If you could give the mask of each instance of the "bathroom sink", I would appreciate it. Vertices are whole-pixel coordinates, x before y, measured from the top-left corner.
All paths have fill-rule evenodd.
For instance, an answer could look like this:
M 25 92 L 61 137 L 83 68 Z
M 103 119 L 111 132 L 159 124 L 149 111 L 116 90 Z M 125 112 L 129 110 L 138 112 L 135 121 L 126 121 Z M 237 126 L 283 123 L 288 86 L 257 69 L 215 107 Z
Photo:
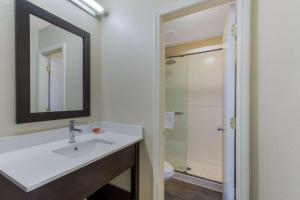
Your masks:
M 98 139 L 94 139 L 83 142 L 77 143 L 76 143 L 70 146 L 69 146 L 54 150 L 53 152 L 57 154 L 63 155 L 63 156 L 71 158 L 75 158 L 83 156 L 87 154 L 93 153 L 94 151 L 98 149 L 101 150 L 101 149 L 109 146 L 114 144 L 114 142 Z

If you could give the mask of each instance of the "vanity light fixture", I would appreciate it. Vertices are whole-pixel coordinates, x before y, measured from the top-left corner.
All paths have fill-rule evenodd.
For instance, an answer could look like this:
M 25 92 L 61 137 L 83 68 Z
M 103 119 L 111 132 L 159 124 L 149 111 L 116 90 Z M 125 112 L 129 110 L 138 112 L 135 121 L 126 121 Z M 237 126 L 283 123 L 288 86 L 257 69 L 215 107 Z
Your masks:
M 98 17 L 106 13 L 103 7 L 94 0 L 68 0 L 73 3 L 90 14 L 96 17 Z

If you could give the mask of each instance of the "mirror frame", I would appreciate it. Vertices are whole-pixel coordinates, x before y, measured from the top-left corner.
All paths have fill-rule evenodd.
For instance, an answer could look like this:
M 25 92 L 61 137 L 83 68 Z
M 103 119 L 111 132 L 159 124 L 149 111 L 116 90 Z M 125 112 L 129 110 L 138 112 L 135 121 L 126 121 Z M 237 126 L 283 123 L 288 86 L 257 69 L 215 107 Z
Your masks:
M 16 124 L 43 121 L 54 120 L 90 116 L 90 34 L 83 30 L 56 16 L 25 0 L 15 0 L 15 36 L 16 42 L 15 46 L 16 60 Z M 49 112 L 33 113 L 30 112 L 30 14 L 31 14 L 57 26 L 76 35 L 80 36 L 83 40 L 83 110 Z

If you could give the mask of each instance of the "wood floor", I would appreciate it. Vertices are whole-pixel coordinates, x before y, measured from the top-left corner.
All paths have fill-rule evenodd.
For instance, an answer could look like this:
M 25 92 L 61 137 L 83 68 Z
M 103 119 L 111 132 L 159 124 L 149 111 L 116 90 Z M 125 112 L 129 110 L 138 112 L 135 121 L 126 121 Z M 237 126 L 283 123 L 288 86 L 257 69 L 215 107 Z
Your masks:
M 219 192 L 217 192 L 197 186 L 187 183 L 174 179 L 172 179 L 165 182 L 165 200 L 222 200 L 222 194 Z

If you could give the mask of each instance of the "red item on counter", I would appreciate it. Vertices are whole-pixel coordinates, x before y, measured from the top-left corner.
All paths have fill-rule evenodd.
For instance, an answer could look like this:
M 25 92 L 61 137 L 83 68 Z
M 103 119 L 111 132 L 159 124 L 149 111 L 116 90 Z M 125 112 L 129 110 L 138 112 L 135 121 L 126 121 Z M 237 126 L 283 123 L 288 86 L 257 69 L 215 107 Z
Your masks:
M 104 129 L 103 128 L 95 127 L 97 128 L 93 128 L 92 131 L 94 134 L 98 134 L 104 132 Z

